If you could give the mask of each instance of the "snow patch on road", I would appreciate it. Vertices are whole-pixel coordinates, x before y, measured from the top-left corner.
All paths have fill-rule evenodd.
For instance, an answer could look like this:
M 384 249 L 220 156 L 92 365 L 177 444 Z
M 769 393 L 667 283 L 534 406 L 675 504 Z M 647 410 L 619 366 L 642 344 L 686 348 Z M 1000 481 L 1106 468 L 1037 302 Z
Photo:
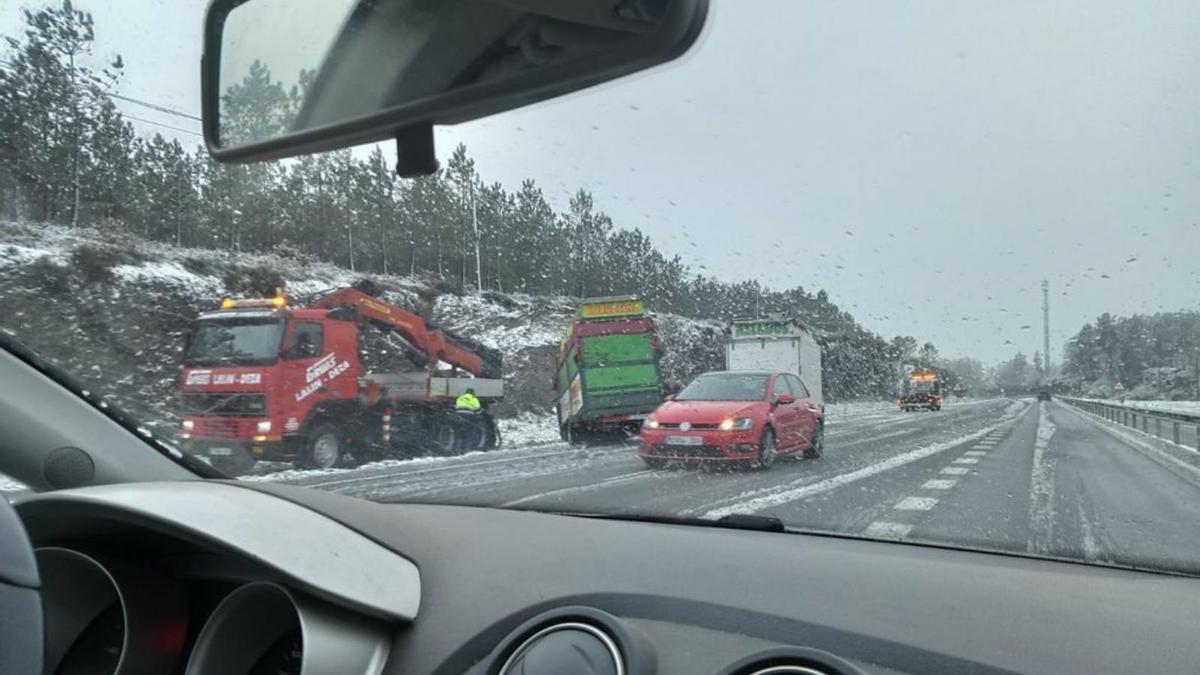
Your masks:
M 450 465 L 468 463 L 477 458 L 496 458 L 508 453 L 517 453 L 541 446 L 561 442 L 553 416 L 525 414 L 515 418 L 500 420 L 499 424 L 504 445 L 500 449 L 488 451 L 478 451 L 452 456 L 439 456 L 381 460 L 350 468 L 314 469 L 289 469 L 287 464 L 261 462 L 256 469 L 256 475 L 243 476 L 241 480 L 277 482 L 293 482 L 316 478 L 333 477 L 349 474 L 366 476 L 380 470 L 438 465 Z
M 1027 545 L 1030 552 L 1044 554 L 1051 554 L 1053 545 L 1053 525 L 1055 517 L 1054 503 L 1055 477 L 1055 458 L 1049 454 L 1049 443 L 1056 430 L 1056 425 L 1050 420 L 1047 407 L 1040 406 L 1039 417 L 1032 464 L 1030 488 L 1029 523 L 1030 538 Z

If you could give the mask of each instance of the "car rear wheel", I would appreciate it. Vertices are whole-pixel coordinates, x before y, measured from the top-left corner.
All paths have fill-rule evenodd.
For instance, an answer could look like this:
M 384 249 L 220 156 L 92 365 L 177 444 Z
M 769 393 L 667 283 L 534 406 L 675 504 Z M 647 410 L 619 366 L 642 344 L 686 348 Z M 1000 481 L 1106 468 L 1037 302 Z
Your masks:
M 760 447 L 760 453 L 758 461 L 758 466 L 764 469 L 768 469 L 775 463 L 777 456 L 777 447 L 775 434 L 772 429 L 768 428 L 764 431 L 759 443 Z

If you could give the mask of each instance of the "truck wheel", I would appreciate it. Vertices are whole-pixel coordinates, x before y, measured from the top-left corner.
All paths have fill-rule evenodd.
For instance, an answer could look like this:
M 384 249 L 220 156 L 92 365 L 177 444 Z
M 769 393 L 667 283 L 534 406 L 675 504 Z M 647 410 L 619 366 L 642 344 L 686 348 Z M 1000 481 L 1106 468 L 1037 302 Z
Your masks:
M 452 420 L 439 420 L 437 425 L 434 430 L 432 439 L 434 448 L 439 454 L 446 455 L 450 455 L 456 453 L 459 449 L 460 436 L 459 431 Z
M 572 424 L 568 423 L 562 427 L 562 434 L 565 441 L 572 446 L 579 446 L 586 445 L 586 436 L 579 428 Z
M 768 428 L 764 431 L 759 443 L 760 447 L 760 455 L 757 463 L 760 468 L 765 469 L 770 469 L 775 462 L 777 455 L 776 437 L 772 429 Z
M 813 436 L 810 440 L 810 447 L 804 451 L 804 457 L 812 459 L 820 458 L 823 453 L 823 422 L 818 422 Z
M 241 451 L 236 451 L 232 454 L 227 456 L 212 456 L 211 460 L 213 467 L 222 472 L 231 476 L 240 476 L 250 471 L 257 463 L 257 459 L 247 452 Z
M 318 424 L 309 434 L 307 444 L 297 461 L 301 467 L 311 469 L 328 469 L 336 467 L 344 457 L 344 450 L 339 429 L 336 425 L 329 423 Z

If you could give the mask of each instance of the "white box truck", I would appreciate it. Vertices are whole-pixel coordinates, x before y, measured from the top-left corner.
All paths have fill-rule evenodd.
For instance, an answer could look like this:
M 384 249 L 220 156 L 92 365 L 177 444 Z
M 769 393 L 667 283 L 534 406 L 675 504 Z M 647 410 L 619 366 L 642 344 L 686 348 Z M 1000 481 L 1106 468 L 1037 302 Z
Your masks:
M 822 352 L 812 330 L 801 322 L 792 318 L 770 317 L 757 319 L 734 319 L 729 326 L 729 335 L 726 350 L 726 369 L 731 370 L 765 370 L 790 372 L 799 375 L 815 398 L 823 402 L 822 383 Z

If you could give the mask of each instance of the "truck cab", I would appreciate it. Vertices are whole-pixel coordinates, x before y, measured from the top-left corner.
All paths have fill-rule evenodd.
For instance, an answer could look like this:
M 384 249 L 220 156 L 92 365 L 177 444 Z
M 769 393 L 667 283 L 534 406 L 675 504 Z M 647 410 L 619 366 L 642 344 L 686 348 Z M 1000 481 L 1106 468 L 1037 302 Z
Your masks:
M 266 307 L 241 305 L 201 314 L 186 346 L 180 384 L 181 439 L 188 450 L 210 457 L 217 464 L 236 469 L 246 463 L 236 459 L 247 454 L 254 459 L 294 460 L 303 448 L 305 436 L 319 419 L 346 413 L 346 400 L 355 398 L 358 378 L 362 375 L 354 322 L 329 317 L 336 310 L 290 308 L 285 305 Z

